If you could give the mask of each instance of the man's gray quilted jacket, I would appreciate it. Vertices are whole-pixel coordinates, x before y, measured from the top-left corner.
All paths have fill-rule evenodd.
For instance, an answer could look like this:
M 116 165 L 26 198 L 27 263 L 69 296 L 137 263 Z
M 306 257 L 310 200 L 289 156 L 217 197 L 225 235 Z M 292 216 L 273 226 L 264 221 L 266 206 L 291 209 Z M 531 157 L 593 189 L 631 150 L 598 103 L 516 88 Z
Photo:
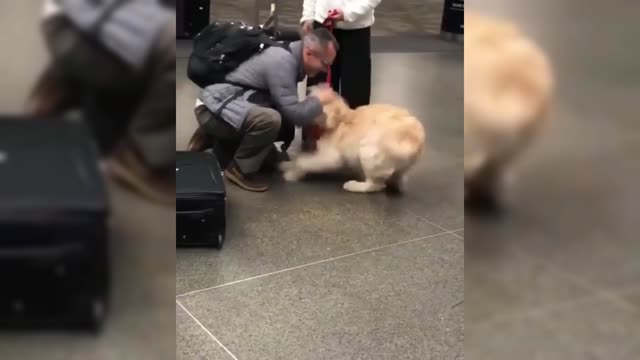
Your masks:
M 303 69 L 302 52 L 303 48 L 301 40 L 290 44 L 290 51 L 279 47 L 271 47 L 254 56 L 242 64 L 227 76 L 226 80 L 236 84 L 242 84 L 254 89 L 261 89 L 268 93 L 272 107 L 279 111 L 284 121 L 289 121 L 299 126 L 303 126 L 312 123 L 316 117 L 322 114 L 322 106 L 317 97 L 309 96 L 303 101 L 299 103 L 297 85 L 306 76 Z M 222 118 L 237 129 L 241 127 L 246 118 L 249 111 L 255 104 L 249 101 L 249 97 L 255 94 L 256 90 L 249 90 L 243 91 L 243 88 L 229 84 L 215 84 L 207 87 L 202 91 L 199 98 L 211 112 L 216 113 L 222 108 L 220 114 Z M 233 97 L 241 91 L 241 96 L 229 101 Z

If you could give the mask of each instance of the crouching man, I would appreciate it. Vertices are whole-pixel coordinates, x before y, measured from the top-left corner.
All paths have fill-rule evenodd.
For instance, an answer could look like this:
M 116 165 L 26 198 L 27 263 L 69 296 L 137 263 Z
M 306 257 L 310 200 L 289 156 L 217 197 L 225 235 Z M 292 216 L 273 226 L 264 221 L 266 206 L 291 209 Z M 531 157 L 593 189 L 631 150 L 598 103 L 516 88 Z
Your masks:
M 333 99 L 336 95 L 330 88 L 322 89 L 300 102 L 298 98 L 297 84 L 307 75 L 312 77 L 328 69 L 334 61 L 338 47 L 336 40 L 330 32 L 325 29 L 317 29 L 304 35 L 302 40 L 290 43 L 289 49 L 273 46 L 243 63 L 226 77 L 226 83 L 210 85 L 203 90 L 196 104 L 195 112 L 200 128 L 190 140 L 189 151 L 201 151 L 207 148 L 211 139 L 215 142 L 237 142 L 230 163 L 224 172 L 228 180 L 245 190 L 259 192 L 266 191 L 269 187 L 257 179 L 256 175 L 270 153 L 274 151 L 274 142 L 279 140 L 282 126 L 304 126 L 312 124 L 323 114 L 322 105 Z

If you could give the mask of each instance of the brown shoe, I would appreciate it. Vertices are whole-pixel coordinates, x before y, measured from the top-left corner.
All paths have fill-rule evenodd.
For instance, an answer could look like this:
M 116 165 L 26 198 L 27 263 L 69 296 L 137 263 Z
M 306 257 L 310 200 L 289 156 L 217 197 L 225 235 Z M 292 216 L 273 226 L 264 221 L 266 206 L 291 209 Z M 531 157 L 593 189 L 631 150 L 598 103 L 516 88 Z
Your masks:
M 266 184 L 262 184 L 255 180 L 252 176 L 243 174 L 235 164 L 231 164 L 224 172 L 226 178 L 233 183 L 239 187 L 245 190 L 255 192 L 263 192 L 268 190 L 268 186 Z
M 175 174 L 173 171 L 155 172 L 150 171 L 136 155 L 132 150 L 121 148 L 110 155 L 106 160 L 106 162 L 109 174 L 117 181 L 147 199 L 160 204 L 170 206 L 175 204 Z
M 206 150 L 212 147 L 213 143 L 209 136 L 205 132 L 202 126 L 199 126 L 194 133 L 191 138 L 187 147 L 187 151 L 197 152 L 201 152 Z

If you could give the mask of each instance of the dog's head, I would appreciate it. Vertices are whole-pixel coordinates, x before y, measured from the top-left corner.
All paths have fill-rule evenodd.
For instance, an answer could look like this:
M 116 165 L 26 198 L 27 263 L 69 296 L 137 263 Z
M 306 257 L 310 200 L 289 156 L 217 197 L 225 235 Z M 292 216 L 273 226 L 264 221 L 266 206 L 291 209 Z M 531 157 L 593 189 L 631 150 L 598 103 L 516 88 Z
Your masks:
M 324 128 L 329 131 L 336 129 L 342 122 L 348 121 L 351 110 L 345 100 L 337 94 L 332 100 L 327 103 L 323 104 L 323 113 L 320 118 L 317 122 Z

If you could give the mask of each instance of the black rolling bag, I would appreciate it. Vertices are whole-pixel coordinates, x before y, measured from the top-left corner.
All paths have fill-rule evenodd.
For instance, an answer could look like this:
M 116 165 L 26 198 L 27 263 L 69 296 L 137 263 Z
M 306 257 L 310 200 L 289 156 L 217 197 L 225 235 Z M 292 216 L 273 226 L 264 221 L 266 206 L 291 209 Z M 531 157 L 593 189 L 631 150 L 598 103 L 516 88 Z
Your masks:
M 0 117 L 0 285 L 0 329 L 64 328 L 100 330 L 107 309 L 109 288 L 109 259 L 107 225 L 107 199 L 104 184 L 97 165 L 97 149 L 84 125 L 58 120 L 7 119 Z
M 225 240 L 226 220 L 226 194 L 222 171 L 216 158 L 213 154 L 206 152 L 189 152 L 177 151 L 176 157 L 176 246 L 208 246 L 221 249 Z

